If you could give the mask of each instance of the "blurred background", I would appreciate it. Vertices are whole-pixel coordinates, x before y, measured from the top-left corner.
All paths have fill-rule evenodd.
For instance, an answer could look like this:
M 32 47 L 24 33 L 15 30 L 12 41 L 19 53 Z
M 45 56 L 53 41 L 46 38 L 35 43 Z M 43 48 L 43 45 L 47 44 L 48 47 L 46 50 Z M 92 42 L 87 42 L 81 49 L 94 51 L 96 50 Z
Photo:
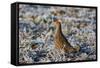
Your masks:
M 72 7 L 68 7 L 50 6 L 38 5 L 34 5 L 20 4 L 19 7 L 19 62 L 22 63 L 33 63 L 50 62 L 66 61 L 71 61 L 88 60 L 95 60 L 96 58 L 96 9 L 94 8 L 88 8 Z M 62 31 L 66 39 L 68 39 L 68 40 L 72 46 L 80 46 L 80 51 L 76 53 L 72 53 L 64 55 L 60 54 L 61 53 L 56 54 L 56 52 L 54 48 L 54 35 L 55 29 L 52 23 L 54 20 L 54 18 L 60 19 L 62 21 L 61 25 L 62 27 Z

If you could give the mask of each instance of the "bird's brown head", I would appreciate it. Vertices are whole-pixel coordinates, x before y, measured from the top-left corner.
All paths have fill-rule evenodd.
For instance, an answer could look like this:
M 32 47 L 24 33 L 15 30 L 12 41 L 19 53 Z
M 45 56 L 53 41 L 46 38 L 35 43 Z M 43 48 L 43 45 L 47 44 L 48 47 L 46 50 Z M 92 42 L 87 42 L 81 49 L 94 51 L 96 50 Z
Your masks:
M 56 19 L 56 21 L 55 19 L 53 23 L 55 27 L 57 27 L 61 26 L 61 20 L 60 19 Z

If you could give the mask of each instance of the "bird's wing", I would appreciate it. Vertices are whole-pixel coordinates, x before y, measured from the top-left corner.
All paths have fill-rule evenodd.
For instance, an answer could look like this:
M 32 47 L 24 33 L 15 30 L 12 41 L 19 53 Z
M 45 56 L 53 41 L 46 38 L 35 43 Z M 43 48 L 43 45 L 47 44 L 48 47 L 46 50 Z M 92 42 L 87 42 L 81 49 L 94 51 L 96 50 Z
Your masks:
M 72 47 L 68 40 L 67 41 L 67 37 L 66 39 L 64 35 L 62 35 L 63 37 L 64 46 L 65 48 L 67 44 L 67 47 Z

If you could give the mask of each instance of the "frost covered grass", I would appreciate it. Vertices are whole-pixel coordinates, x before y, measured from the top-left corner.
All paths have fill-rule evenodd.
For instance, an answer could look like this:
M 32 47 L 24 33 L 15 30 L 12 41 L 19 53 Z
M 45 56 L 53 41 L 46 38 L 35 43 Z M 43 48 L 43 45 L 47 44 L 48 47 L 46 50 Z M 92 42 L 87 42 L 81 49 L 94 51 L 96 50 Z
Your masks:
M 95 60 L 96 58 L 96 10 L 92 8 L 87 8 L 67 7 L 47 6 L 31 5 L 27 5 L 21 4 L 23 5 L 19 5 L 19 62 L 23 64 L 34 63 L 56 62 L 69 61 L 89 60 Z M 54 40 L 54 35 L 55 29 L 52 25 L 53 19 L 53 17 L 56 17 L 62 20 L 62 29 L 63 33 L 68 40 L 72 46 L 76 46 L 79 45 L 80 47 L 80 51 L 75 53 L 62 53 L 58 51 L 60 50 L 55 49 Z

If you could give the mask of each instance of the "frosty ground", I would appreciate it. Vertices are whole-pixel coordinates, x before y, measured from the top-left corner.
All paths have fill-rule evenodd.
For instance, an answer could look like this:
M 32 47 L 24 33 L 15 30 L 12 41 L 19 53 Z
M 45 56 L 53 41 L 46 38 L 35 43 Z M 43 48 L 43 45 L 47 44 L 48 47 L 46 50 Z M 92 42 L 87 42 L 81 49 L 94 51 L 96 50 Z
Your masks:
M 96 12 L 95 8 L 84 8 L 72 7 L 68 7 L 50 6 L 46 6 L 32 5 L 28 5 L 20 4 L 19 7 L 19 62 L 23 64 L 34 63 L 50 62 L 71 61 L 88 60 L 95 60 L 96 58 Z M 79 52 L 73 53 L 59 53 L 58 50 L 55 49 L 54 40 L 54 35 L 55 29 L 52 24 L 54 16 L 62 20 L 62 30 L 64 35 L 68 40 L 72 46 L 76 46 L 79 45 L 81 49 L 80 50 Z M 53 13 L 58 12 L 59 14 L 60 15 L 56 15 Z

